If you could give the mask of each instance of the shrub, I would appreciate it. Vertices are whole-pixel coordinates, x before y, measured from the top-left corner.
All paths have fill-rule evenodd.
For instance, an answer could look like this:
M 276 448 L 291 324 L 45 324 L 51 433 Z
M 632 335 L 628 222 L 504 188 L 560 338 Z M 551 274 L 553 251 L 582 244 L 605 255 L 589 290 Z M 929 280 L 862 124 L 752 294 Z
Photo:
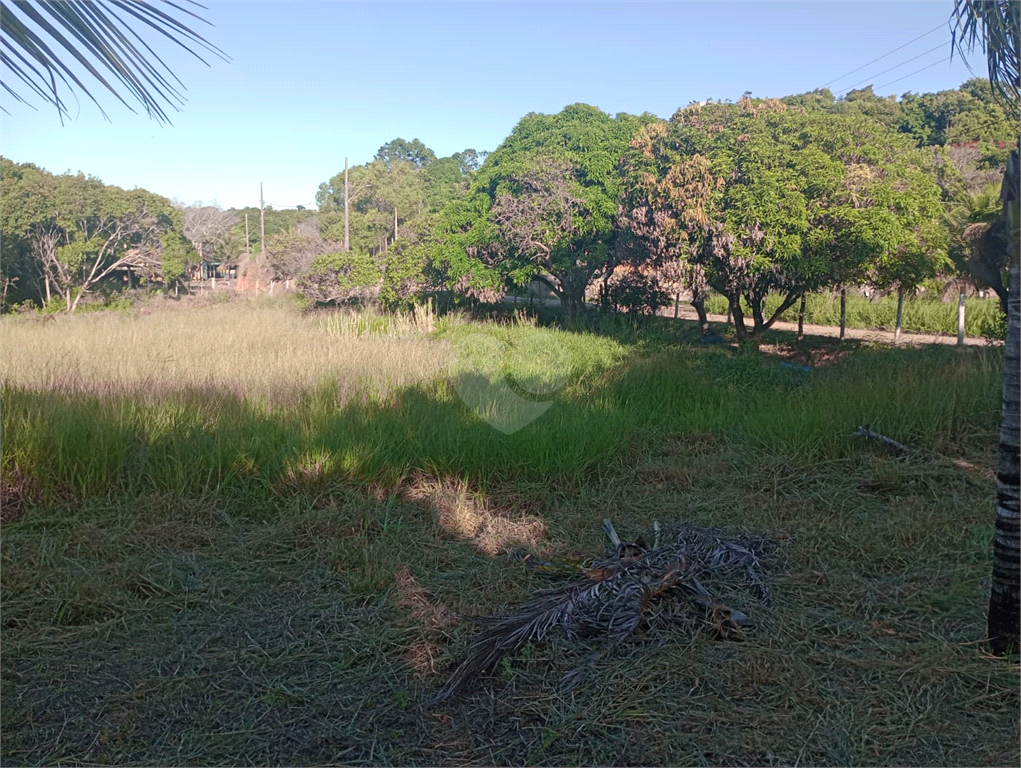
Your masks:
M 604 303 L 615 311 L 644 316 L 655 315 L 660 308 L 670 303 L 670 296 L 661 288 L 655 278 L 634 271 L 612 277 L 603 296 Z
M 360 303 L 373 299 L 379 294 L 382 277 L 382 270 L 374 257 L 364 253 L 349 252 L 324 254 L 316 257 L 312 263 L 307 274 L 298 281 L 298 289 L 308 300 L 315 304 L 329 304 Z

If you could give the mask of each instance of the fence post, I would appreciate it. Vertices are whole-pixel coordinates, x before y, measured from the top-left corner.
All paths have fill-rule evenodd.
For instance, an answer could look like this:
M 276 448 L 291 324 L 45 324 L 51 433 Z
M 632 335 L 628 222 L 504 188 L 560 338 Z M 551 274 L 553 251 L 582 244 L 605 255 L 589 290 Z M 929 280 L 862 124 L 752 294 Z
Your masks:
M 894 339 L 894 345 L 898 345 L 900 339 L 902 324 L 903 308 L 905 292 L 904 292 L 903 288 L 898 288 L 898 299 Z
M 959 293 L 958 316 L 957 346 L 963 346 L 965 342 L 965 290 L 962 286 Z
M 840 309 L 839 332 L 839 338 L 842 342 L 845 338 L 846 324 L 846 286 L 841 284 L 840 297 Z

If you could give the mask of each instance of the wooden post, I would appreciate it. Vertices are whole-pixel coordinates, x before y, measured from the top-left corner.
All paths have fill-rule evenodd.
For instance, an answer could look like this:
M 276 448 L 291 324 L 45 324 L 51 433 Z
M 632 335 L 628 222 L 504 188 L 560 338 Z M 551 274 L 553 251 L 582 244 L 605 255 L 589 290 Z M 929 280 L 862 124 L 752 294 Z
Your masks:
M 245 216 L 246 232 L 246 257 L 250 255 L 250 250 L 249 227 L 249 222 L 248 215 L 246 212 Z
M 265 245 L 266 247 L 265 238 L 264 215 L 263 185 L 260 181 L 260 208 L 261 230 L 261 254 L 264 260 L 265 256 Z
M 798 317 L 798 326 L 797 337 L 798 341 L 804 341 L 804 320 L 806 308 L 806 295 L 803 291 L 801 295 Z
M 677 319 L 679 315 L 679 307 L 680 297 L 679 292 L 675 294 L 674 315 L 674 319 Z
M 895 328 L 894 341 L 895 346 L 899 343 L 901 332 L 904 297 L 904 292 L 902 288 L 898 288 L 898 299 Z
M 964 287 L 961 287 L 959 292 L 958 319 L 957 344 L 959 346 L 963 346 L 965 342 L 965 291 Z
M 840 292 L 840 308 L 839 331 L 839 338 L 841 341 L 845 339 L 846 323 L 846 286 L 842 285 Z
M 350 251 L 349 204 L 348 166 L 348 158 L 345 157 L 344 186 L 344 237 L 343 248 L 345 252 Z

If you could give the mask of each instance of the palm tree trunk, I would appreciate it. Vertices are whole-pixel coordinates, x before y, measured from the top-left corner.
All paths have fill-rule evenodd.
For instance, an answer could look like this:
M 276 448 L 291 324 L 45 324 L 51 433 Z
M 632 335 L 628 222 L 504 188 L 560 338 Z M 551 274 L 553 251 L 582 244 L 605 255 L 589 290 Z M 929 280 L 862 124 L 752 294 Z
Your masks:
M 1019 187 L 1021 183 L 1021 168 L 1018 151 L 1014 151 L 1008 160 L 1002 191 L 1010 252 L 1007 327 L 999 451 L 998 481 L 992 579 L 987 631 L 993 653 L 999 655 L 1018 651 L 1021 632 L 1021 499 L 1021 452 L 1018 447 L 1021 442 L 1021 342 L 1021 239 L 1019 235 Z

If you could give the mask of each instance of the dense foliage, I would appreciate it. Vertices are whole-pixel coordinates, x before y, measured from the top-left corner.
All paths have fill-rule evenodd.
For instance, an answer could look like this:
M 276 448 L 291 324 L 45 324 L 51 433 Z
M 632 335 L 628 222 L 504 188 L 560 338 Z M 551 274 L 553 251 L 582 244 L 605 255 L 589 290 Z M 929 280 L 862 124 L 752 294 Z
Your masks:
M 171 282 L 181 276 L 191 256 L 190 246 L 183 238 L 184 222 L 182 213 L 165 198 L 140 189 L 128 190 L 106 185 L 94 177 L 78 174 L 53 175 L 31 164 L 18 164 L 0 157 L 3 194 L 0 198 L 0 226 L 4 239 L 4 257 L 0 265 L 4 308 L 27 300 L 45 305 L 58 301 L 67 312 L 74 312 L 85 297 L 107 280 Z
M 604 309 L 646 314 L 680 293 L 692 301 L 708 333 L 703 304 L 710 288 L 728 297 L 738 316 L 749 306 L 753 336 L 764 330 L 805 292 L 853 284 L 909 292 L 933 276 L 969 273 L 979 286 L 1002 290 L 1003 252 L 991 223 L 998 215 L 998 180 L 1016 130 L 986 81 L 974 79 L 949 92 L 881 97 L 869 86 L 838 99 L 826 89 L 776 99 L 690 105 L 665 122 L 652 115 L 609 115 L 590 105 L 574 104 L 553 115 L 529 113 L 491 155 L 470 149 L 442 158 L 418 139 L 397 138 L 381 146 L 372 161 L 340 171 L 318 186 L 317 211 L 265 209 L 265 258 L 258 207 L 226 210 L 200 204 L 174 209 L 161 197 L 104 186 L 92 177 L 58 177 L 4 160 L 4 309 L 27 299 L 44 304 L 58 294 L 65 307 L 122 267 L 149 281 L 178 279 L 200 259 L 264 279 L 293 282 L 314 302 L 372 297 L 388 308 L 410 305 L 428 291 L 449 290 L 472 302 L 494 302 L 535 280 L 545 283 L 571 315 L 598 293 Z M 75 221 L 53 218 L 58 196 L 82 200 L 83 212 Z M 353 271 L 373 285 L 348 286 Z M 780 296 L 770 313 L 764 311 L 766 296 Z
M 941 191 L 929 174 L 926 157 L 877 122 L 857 116 L 813 113 L 780 102 L 745 99 L 736 104 L 694 105 L 678 111 L 667 125 L 651 124 L 638 133 L 623 164 L 628 185 L 623 204 L 637 234 L 660 259 L 686 259 L 731 303 L 739 336 L 744 335 L 742 296 L 753 311 L 752 335 L 763 331 L 805 292 L 851 280 L 910 289 L 945 265 L 946 234 L 941 223 Z M 773 292 L 784 297 L 778 309 L 767 319 L 763 301 Z
M 605 271 L 617 232 L 615 217 L 620 181 L 615 165 L 637 128 L 656 119 L 622 114 L 612 117 L 591 106 L 576 103 L 556 115 L 528 114 L 480 169 L 465 199 L 449 207 L 444 218 L 442 243 L 433 260 L 449 284 L 485 300 L 497 300 L 510 282 L 521 286 L 533 277 L 542 277 L 570 312 L 577 312 L 583 304 L 586 286 Z

